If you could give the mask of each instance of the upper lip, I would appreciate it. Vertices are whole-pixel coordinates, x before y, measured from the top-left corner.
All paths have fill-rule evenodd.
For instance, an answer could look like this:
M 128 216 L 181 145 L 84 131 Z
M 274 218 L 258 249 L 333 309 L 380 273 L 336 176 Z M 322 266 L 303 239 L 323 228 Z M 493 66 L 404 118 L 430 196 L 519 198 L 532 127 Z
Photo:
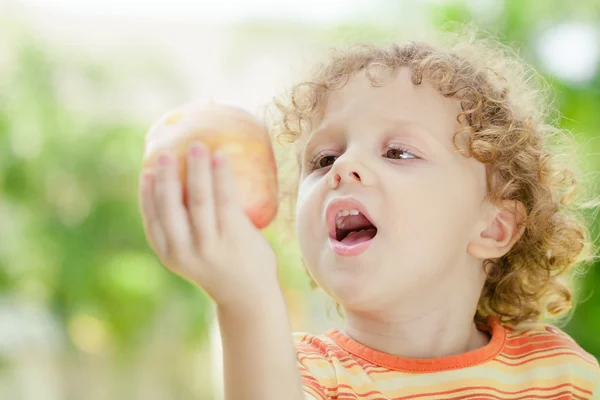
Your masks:
M 347 196 L 343 197 L 337 197 L 330 200 L 327 204 L 325 210 L 325 217 L 328 229 L 329 238 L 336 239 L 336 217 L 339 211 L 346 210 L 356 209 L 370 221 L 373 226 L 377 227 L 367 210 L 365 205 L 355 198 L 351 196 Z

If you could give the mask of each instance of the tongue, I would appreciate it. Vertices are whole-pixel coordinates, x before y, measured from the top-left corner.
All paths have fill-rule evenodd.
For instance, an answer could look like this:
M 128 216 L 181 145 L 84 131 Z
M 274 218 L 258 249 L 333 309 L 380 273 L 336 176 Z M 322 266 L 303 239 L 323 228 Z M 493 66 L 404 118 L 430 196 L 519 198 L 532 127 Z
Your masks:
M 348 234 L 345 238 L 340 241 L 347 245 L 354 245 L 363 242 L 365 242 L 371 239 L 375 236 L 376 230 L 374 229 L 365 229 L 367 230 L 354 231 Z
M 361 213 L 357 215 L 350 215 L 342 217 L 342 224 L 344 230 L 350 230 L 357 231 L 363 229 L 375 228 L 366 217 Z

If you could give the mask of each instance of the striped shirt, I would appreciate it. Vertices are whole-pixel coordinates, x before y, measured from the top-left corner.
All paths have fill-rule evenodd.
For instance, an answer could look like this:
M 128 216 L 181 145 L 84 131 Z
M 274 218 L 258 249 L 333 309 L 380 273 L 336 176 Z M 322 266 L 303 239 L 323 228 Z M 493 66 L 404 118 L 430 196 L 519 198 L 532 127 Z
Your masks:
M 372 400 L 405 399 L 427 400 L 490 399 L 514 400 L 519 399 L 573 399 L 600 400 L 600 367 L 598 361 L 578 345 L 573 339 L 560 329 L 546 323 L 536 323 L 514 329 L 502 326 L 495 318 L 489 317 L 487 326 L 479 326 L 480 330 L 490 333 L 491 339 L 487 345 L 463 354 L 430 359 L 411 359 L 392 355 L 371 349 L 357 342 L 335 329 L 318 336 L 300 332 L 293 333 L 298 367 L 301 373 L 306 400 L 346 400 L 351 399 Z

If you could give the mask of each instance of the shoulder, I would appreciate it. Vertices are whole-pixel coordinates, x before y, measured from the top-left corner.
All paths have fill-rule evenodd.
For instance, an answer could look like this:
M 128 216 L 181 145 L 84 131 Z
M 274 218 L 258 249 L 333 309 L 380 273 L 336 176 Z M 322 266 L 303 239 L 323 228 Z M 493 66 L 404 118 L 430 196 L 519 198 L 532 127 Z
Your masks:
M 332 359 L 341 350 L 337 346 L 326 334 L 316 335 L 304 332 L 293 332 L 292 335 L 296 356 L 296 364 L 301 376 L 304 392 L 316 399 L 327 399 L 328 388 L 337 387 L 337 378 Z
M 571 336 L 559 327 L 543 322 L 534 322 L 521 325 L 517 328 L 511 328 L 507 329 L 507 345 L 525 345 L 534 346 L 540 350 L 552 350 L 561 349 L 568 353 L 579 357 L 598 366 L 598 360 L 593 356 L 582 348 Z
M 304 332 L 293 332 L 292 335 L 294 346 L 297 354 L 304 357 L 308 356 L 314 358 L 329 358 L 340 350 L 342 350 L 328 337 L 327 333 L 316 335 Z
M 526 380 L 527 385 L 541 388 L 544 385 L 551 385 L 553 389 L 562 388 L 578 398 L 599 400 L 600 366 L 598 360 L 583 348 L 567 333 L 562 329 L 554 325 L 544 322 L 527 322 L 514 327 L 506 327 L 506 337 L 504 345 L 500 353 L 491 361 L 494 371 L 506 376 L 519 377 Z M 551 388 L 547 386 L 545 390 Z
M 533 322 L 520 325 L 516 328 L 507 328 L 506 345 L 497 360 L 508 366 L 524 369 L 535 368 L 540 368 L 547 371 L 553 370 L 555 375 L 560 370 L 565 374 L 576 376 L 585 381 L 596 383 L 600 378 L 600 366 L 598 360 L 591 354 L 585 350 L 567 333 L 559 327 L 543 322 Z

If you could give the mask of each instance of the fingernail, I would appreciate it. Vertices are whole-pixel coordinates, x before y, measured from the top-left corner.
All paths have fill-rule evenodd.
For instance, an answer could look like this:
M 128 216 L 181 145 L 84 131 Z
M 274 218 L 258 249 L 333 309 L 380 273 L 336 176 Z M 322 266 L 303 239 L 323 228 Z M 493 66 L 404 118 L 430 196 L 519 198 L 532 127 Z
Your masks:
M 164 154 L 158 158 L 158 163 L 161 165 L 168 165 L 170 161 L 170 157 L 168 155 Z
M 204 154 L 205 153 L 205 149 L 204 145 L 200 142 L 191 142 L 189 146 L 189 155 L 192 157 L 197 157 Z

